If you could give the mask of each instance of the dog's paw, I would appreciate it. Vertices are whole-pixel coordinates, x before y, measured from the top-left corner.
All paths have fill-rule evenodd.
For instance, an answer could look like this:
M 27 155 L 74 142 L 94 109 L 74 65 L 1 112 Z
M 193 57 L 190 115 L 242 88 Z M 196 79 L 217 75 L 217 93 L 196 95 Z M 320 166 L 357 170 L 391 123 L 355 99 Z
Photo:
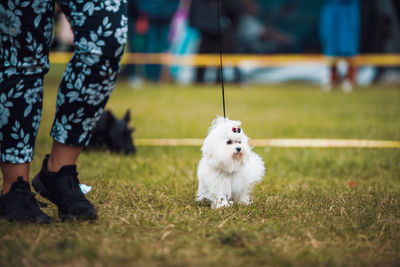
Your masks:
M 252 201 L 249 195 L 245 195 L 243 196 L 239 199 L 238 203 L 242 205 L 248 205 L 252 204 Z
M 228 200 L 224 198 L 220 198 L 222 199 L 219 199 L 213 202 L 211 206 L 212 208 L 216 208 L 229 207 L 233 205 L 233 201 L 228 201 Z

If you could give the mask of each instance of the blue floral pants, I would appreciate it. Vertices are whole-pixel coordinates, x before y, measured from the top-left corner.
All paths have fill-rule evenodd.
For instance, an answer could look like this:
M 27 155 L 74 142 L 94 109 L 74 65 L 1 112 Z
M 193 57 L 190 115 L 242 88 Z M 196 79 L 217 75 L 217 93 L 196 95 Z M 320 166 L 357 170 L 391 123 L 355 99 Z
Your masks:
M 73 146 L 84 146 L 88 144 L 92 131 L 101 115 L 108 99 L 114 87 L 119 69 L 119 62 L 122 56 L 127 35 L 126 0 L 57 0 L 58 4 L 65 14 L 71 24 L 74 35 L 75 50 L 61 81 L 57 97 L 55 117 L 50 135 L 58 142 Z M 55 0 L 9 0 L 0 2 L 0 161 L 11 163 L 24 163 L 32 161 L 35 141 L 41 117 L 43 89 L 43 78 L 49 69 L 48 53 L 53 36 L 53 31 Z

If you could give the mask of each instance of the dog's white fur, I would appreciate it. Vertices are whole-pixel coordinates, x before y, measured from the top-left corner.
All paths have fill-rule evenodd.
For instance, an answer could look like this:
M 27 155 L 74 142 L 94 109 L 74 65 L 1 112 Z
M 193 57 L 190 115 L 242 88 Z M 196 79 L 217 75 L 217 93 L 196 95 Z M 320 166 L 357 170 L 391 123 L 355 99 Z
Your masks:
M 218 116 L 212 123 L 208 135 L 205 139 L 202 146 L 202 157 L 199 163 L 197 175 L 199 183 L 197 197 L 196 201 L 207 201 L 213 209 L 234 204 L 232 203 L 251 204 L 250 194 L 255 183 L 261 181 L 264 175 L 265 169 L 262 159 L 255 153 L 251 151 L 251 147 L 248 144 L 248 138 L 241 129 L 240 133 L 233 132 L 232 128 L 240 128 L 241 121 L 235 121 L 223 118 Z

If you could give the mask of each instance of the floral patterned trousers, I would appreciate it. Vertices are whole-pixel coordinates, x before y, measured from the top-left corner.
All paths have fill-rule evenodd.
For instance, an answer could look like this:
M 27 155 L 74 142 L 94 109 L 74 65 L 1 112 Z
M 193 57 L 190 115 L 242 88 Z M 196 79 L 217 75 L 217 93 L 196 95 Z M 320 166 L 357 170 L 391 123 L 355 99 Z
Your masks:
M 127 34 L 126 0 L 56 0 L 70 22 L 74 35 L 74 54 L 69 63 L 59 86 L 56 105 L 56 114 L 50 134 L 55 141 L 72 146 L 84 146 L 88 144 L 92 132 L 114 87 L 119 69 L 119 62 L 122 56 Z M 32 161 L 35 141 L 41 117 L 43 89 L 43 78 L 49 69 L 48 54 L 53 35 L 55 0 L 7 0 L 0 2 L 0 161 L 10 163 L 24 163 Z

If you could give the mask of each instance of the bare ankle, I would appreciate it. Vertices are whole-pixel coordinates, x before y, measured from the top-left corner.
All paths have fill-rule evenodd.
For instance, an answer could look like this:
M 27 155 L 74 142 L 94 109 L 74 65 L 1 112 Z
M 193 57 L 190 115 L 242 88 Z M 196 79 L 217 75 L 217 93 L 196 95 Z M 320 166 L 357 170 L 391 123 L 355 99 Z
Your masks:
M 71 165 L 75 165 L 78 158 L 83 148 L 81 147 L 74 147 L 59 143 L 55 141 L 54 140 L 52 147 L 49 159 L 47 165 L 47 170 L 51 172 L 57 172 L 64 166 Z
M 61 163 L 56 160 L 52 157 L 50 156 L 47 162 L 47 166 L 46 167 L 49 172 L 58 172 L 62 167 Z
M 0 163 L 1 170 L 3 177 L 3 187 L 1 191 L 1 195 L 7 194 L 9 190 L 10 190 L 13 183 L 16 182 L 19 176 L 23 177 L 24 182 L 25 181 L 29 181 L 29 173 L 30 163 L 15 164 L 5 163 Z

